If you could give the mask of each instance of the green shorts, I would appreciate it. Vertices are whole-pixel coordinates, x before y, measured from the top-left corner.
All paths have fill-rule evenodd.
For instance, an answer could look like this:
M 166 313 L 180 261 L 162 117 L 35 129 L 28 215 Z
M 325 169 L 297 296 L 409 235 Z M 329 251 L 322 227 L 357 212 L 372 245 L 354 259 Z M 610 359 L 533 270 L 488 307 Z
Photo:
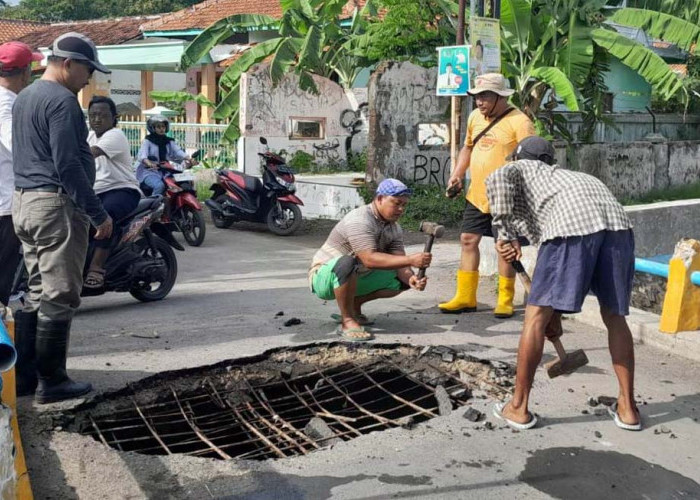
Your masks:
M 406 288 L 398 278 L 396 270 L 371 270 L 370 272 L 358 275 L 356 292 L 356 296 L 364 296 L 379 290 L 402 290 Z M 312 289 L 314 294 L 321 299 L 326 300 L 335 300 L 334 290 L 342 285 L 334 270 L 335 265 L 340 257 L 336 257 L 320 267 L 313 277 L 312 282 Z

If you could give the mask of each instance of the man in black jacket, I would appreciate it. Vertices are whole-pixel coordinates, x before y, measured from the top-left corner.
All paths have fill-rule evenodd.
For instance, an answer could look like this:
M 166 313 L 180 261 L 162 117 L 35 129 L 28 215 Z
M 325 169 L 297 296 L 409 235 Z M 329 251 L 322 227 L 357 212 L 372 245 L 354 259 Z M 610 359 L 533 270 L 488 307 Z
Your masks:
M 96 228 L 96 240 L 109 237 L 112 231 L 112 221 L 94 192 L 95 168 L 94 160 L 86 141 L 88 132 L 76 95 L 87 84 L 94 71 L 110 73 L 98 60 L 96 47 L 90 39 L 79 33 L 65 33 L 54 41 L 47 69 L 42 78 L 19 93 L 13 109 L 13 162 L 15 182 L 13 205 L 13 221 L 17 235 L 22 243 L 28 274 L 29 291 L 27 304 L 17 319 L 16 332 L 18 346 L 25 354 L 17 365 L 18 395 L 27 395 L 36 391 L 35 400 L 42 404 L 78 397 L 92 390 L 91 384 L 71 381 L 66 372 L 66 360 L 70 327 L 74 311 L 79 307 L 90 224 Z

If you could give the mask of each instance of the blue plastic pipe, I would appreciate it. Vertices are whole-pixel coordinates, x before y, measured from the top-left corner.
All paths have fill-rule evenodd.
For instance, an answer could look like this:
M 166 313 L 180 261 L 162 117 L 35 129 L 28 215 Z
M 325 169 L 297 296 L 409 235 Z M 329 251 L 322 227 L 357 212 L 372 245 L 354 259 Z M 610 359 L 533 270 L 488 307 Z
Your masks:
M 639 272 L 643 272 L 657 276 L 668 278 L 668 264 L 665 264 L 645 259 L 635 258 L 635 270 Z
M 13 343 L 6 329 L 4 322 L 0 319 L 0 372 L 4 372 L 10 370 L 15 364 L 17 357 L 17 353 Z
M 668 278 L 668 273 L 669 265 L 647 259 L 635 258 L 635 270 L 639 272 L 643 272 L 657 276 Z M 695 271 L 691 275 L 691 281 L 695 286 L 700 286 L 700 272 Z

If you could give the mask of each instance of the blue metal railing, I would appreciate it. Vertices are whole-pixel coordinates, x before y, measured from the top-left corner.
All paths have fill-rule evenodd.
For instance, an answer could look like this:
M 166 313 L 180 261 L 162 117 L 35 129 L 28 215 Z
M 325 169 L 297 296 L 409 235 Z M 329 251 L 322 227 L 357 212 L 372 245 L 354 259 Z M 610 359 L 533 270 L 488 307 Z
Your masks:
M 642 272 L 666 278 L 668 278 L 668 274 L 669 266 L 667 262 L 670 260 L 670 256 L 660 256 L 659 258 L 651 259 L 635 258 L 635 271 Z M 693 272 L 691 275 L 691 281 L 695 286 L 700 286 L 700 272 Z

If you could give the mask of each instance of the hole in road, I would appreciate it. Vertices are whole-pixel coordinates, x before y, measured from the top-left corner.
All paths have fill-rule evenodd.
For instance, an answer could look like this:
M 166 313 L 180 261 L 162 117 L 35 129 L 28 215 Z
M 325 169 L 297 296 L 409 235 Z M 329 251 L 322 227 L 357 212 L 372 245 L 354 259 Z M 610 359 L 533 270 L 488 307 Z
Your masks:
M 213 366 L 164 373 L 145 379 L 117 392 L 100 396 L 76 409 L 70 429 L 93 438 L 115 449 L 154 455 L 177 454 L 224 459 L 242 458 L 255 459 L 281 458 L 307 454 L 321 448 L 373 432 L 401 426 L 408 427 L 449 412 L 467 403 L 475 390 L 496 397 L 503 396 L 512 384 L 512 368 L 502 363 L 491 363 L 443 346 L 425 348 L 398 344 L 361 346 L 335 343 L 298 348 L 274 350 L 257 357 L 223 362 Z

